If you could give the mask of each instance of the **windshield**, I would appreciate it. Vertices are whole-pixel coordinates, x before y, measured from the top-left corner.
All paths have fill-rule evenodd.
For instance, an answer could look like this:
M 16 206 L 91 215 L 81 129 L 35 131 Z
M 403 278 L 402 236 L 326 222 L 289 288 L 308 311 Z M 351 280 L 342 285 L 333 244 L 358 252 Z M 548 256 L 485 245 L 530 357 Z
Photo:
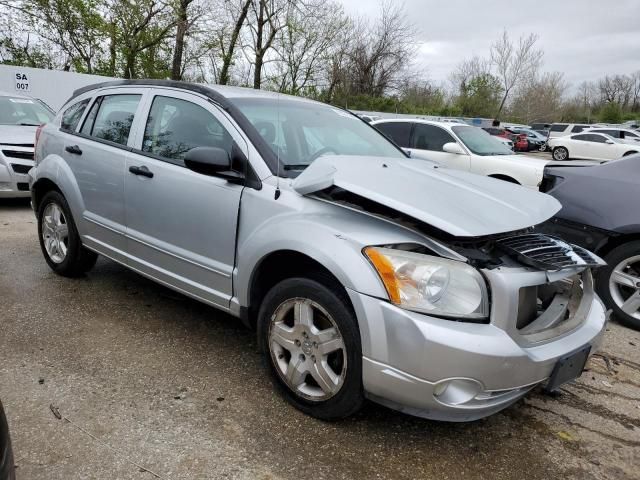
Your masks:
M 451 128 L 468 149 L 475 154 L 480 156 L 501 155 L 510 155 L 514 153 L 500 141 L 491 136 L 490 134 L 480 128 L 469 126 L 455 126 Z
M 322 155 L 339 155 L 407 158 L 400 150 L 376 130 L 355 116 L 345 111 L 327 105 L 287 99 L 265 98 L 241 98 L 233 102 L 252 124 L 273 152 L 283 162 L 285 170 L 302 170 Z
M 43 103 L 36 99 L 2 96 L 0 99 L 0 124 L 5 125 L 39 126 L 52 120 L 54 115 Z

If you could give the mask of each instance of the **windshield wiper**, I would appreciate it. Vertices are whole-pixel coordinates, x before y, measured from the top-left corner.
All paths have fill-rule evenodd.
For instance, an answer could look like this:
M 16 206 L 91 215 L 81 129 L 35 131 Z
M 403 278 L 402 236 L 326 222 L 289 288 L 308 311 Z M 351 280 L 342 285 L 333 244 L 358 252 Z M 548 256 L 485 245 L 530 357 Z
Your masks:
M 285 164 L 283 168 L 286 170 L 302 170 L 309 166 L 309 164 Z

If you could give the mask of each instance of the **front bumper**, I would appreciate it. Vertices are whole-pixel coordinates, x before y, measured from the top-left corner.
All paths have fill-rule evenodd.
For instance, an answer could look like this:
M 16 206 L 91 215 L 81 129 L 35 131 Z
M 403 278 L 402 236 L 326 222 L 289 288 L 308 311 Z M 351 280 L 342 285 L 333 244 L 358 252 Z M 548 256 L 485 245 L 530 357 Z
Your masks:
M 385 301 L 355 292 L 349 291 L 360 325 L 363 354 L 363 385 L 368 397 L 377 402 L 410 414 L 438 420 L 453 421 L 470 421 L 485 417 L 503 409 L 522 397 L 532 388 L 548 379 L 557 361 L 568 354 L 586 345 L 591 345 L 594 353 L 599 346 L 606 322 L 606 313 L 599 299 L 594 296 L 583 321 L 573 330 L 558 337 L 533 344 L 525 342 L 492 321 L 488 324 L 466 323 L 440 319 L 404 310 Z M 446 391 L 438 396 L 434 395 L 445 382 L 451 382 Z
M 30 196 L 28 170 L 34 166 L 33 160 L 21 158 L 6 157 L 5 155 L 0 155 L 0 198 L 18 198 Z M 29 150 L 25 148 L 20 148 L 15 150 L 23 151 L 27 154 L 33 154 L 33 149 Z

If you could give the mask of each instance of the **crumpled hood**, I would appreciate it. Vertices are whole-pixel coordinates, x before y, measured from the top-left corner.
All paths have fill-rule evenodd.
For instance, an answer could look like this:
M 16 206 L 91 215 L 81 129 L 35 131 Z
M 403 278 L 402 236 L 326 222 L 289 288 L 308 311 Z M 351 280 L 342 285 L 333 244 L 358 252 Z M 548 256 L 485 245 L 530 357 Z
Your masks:
M 0 144 L 4 145 L 9 144 L 17 145 L 15 144 L 34 145 L 35 135 L 37 127 L 33 126 L 7 125 L 0 125 Z
M 345 156 L 323 156 L 316 160 L 295 179 L 292 186 L 300 195 L 307 195 L 335 186 L 389 207 L 455 236 L 462 237 L 476 237 L 523 229 L 540 223 L 552 217 L 561 207 L 560 203 L 552 197 L 511 183 L 465 172 L 439 167 L 430 162 L 409 159 L 403 160 L 379 157 Z

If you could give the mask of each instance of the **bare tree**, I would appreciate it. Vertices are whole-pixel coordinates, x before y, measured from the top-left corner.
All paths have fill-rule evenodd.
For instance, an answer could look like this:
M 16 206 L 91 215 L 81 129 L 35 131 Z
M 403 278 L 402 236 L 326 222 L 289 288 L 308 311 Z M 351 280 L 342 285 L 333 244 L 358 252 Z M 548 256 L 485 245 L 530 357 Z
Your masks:
M 171 79 L 176 80 L 181 80 L 183 72 L 183 59 L 185 48 L 185 40 L 190 24 L 193 24 L 194 19 L 189 20 L 189 7 L 195 0 L 176 0 L 174 7 L 176 19 L 176 33 L 174 45 L 172 65 L 171 75 Z
M 543 52 L 535 47 L 538 39 L 537 35 L 531 34 L 519 38 L 517 45 L 512 42 L 506 30 L 504 30 L 502 35 L 491 47 L 491 61 L 495 68 L 498 77 L 502 83 L 503 95 L 500 105 L 496 113 L 495 118 L 499 118 L 505 106 L 509 96 L 516 87 L 528 78 L 534 76 L 542 62 Z
M 253 0 L 250 9 L 251 18 L 248 24 L 251 38 L 250 43 L 246 46 L 246 50 L 250 52 L 250 61 L 253 67 L 253 88 L 260 89 L 262 84 L 262 75 L 267 53 L 272 49 L 278 34 L 286 25 L 287 20 L 289 13 L 289 9 L 295 6 L 297 0 Z
M 227 14 L 230 14 L 230 22 L 234 26 L 228 36 L 226 29 L 219 29 L 217 37 L 217 42 L 222 58 L 222 65 L 219 72 L 217 80 L 220 84 L 228 84 L 230 79 L 230 70 L 235 54 L 236 48 L 239 42 L 241 30 L 245 24 L 250 8 L 254 0 L 241 0 L 234 3 L 227 0 L 225 0 L 225 7 Z M 216 65 L 215 60 L 212 59 L 213 65 Z
M 356 24 L 352 34 L 354 39 L 349 56 L 348 74 L 350 82 L 350 88 L 353 93 L 377 96 L 381 96 L 387 91 L 399 87 L 403 72 L 409 67 L 416 48 L 416 34 L 415 29 L 406 16 L 402 6 L 395 5 L 390 1 L 386 1 L 381 4 L 381 15 L 374 25 L 364 23 Z
M 329 66 L 331 48 L 341 32 L 347 27 L 348 21 L 341 6 L 336 3 L 323 0 L 310 0 L 296 8 L 291 9 L 284 28 L 280 32 L 275 51 L 278 59 L 274 79 L 277 83 L 279 91 L 285 91 L 292 94 L 299 94 L 309 87 L 317 87 L 323 79 L 323 73 Z

